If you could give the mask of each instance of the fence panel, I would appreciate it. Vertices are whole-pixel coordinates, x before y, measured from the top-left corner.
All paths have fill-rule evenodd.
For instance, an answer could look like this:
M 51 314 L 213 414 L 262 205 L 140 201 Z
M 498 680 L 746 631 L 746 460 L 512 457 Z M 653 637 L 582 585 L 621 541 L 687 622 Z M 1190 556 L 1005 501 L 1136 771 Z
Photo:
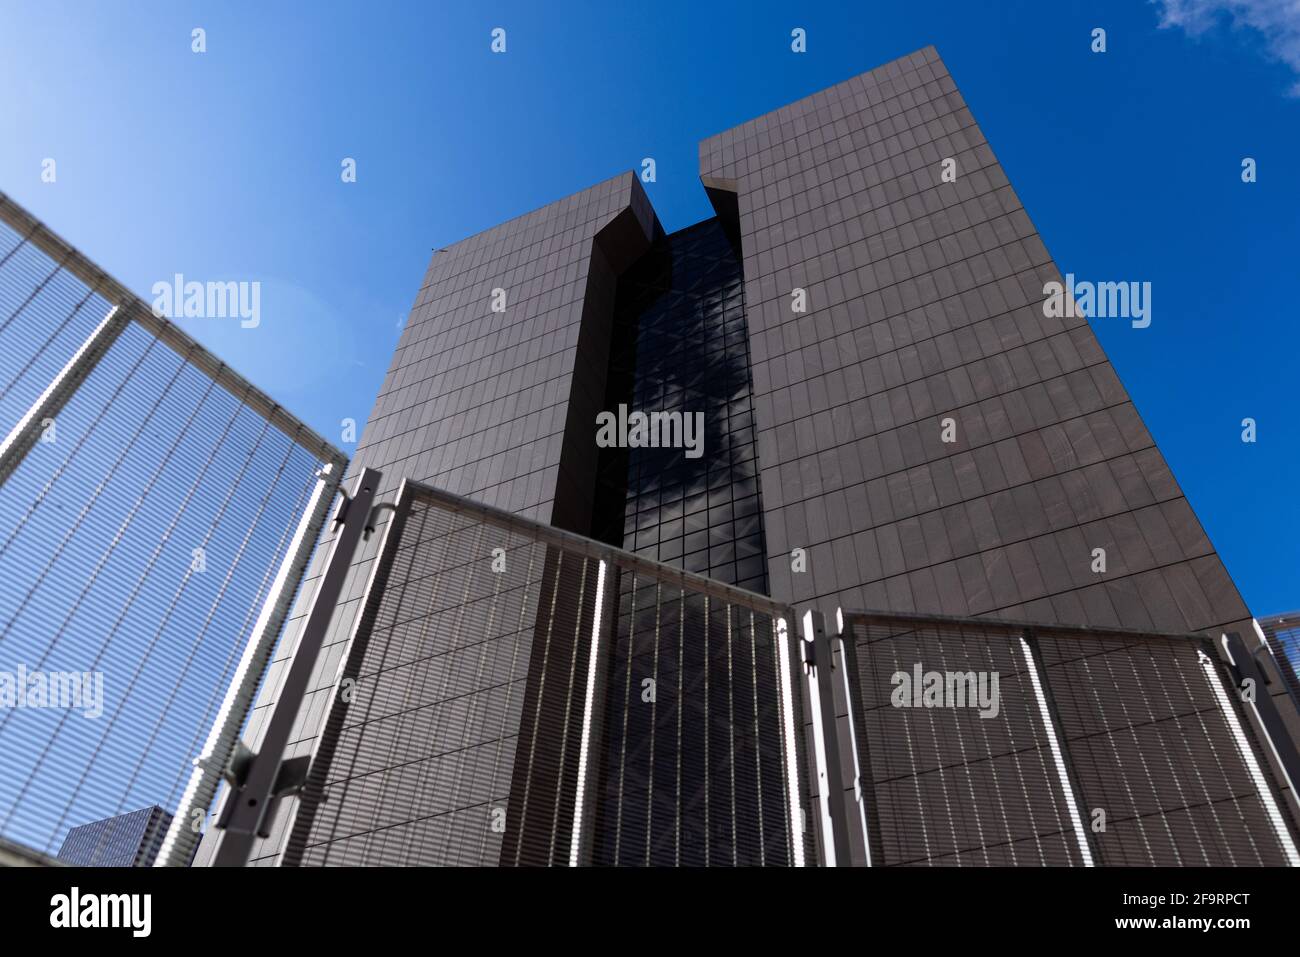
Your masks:
M 807 761 L 801 738 L 802 682 L 788 610 L 759 596 L 409 482 L 403 487 L 351 644 L 284 858 L 287 864 L 552 865 L 811 864 L 811 837 L 806 827 Z
M 1299 865 L 1290 810 L 1268 775 L 1268 762 L 1237 697 L 1232 678 L 1205 637 L 1189 635 L 1158 635 L 927 616 L 865 613 L 844 615 L 855 735 L 873 862 L 888 865 Z
M 8 434 L 100 322 L 107 316 L 113 305 L 101 291 L 79 279 L 37 245 L 34 230 L 0 221 L 0 436 Z
M 344 468 L 342 455 L 0 194 L 0 344 L 0 427 L 7 436 L 0 480 L 0 720 L 0 838 L 50 855 L 68 845 L 70 858 L 86 864 L 115 861 L 135 818 L 151 822 L 141 838 L 153 857 L 251 640 L 274 641 L 274 634 L 254 635 L 266 608 L 285 604 L 277 588 L 295 589 L 298 569 L 320 526 L 302 532 L 303 513 Z

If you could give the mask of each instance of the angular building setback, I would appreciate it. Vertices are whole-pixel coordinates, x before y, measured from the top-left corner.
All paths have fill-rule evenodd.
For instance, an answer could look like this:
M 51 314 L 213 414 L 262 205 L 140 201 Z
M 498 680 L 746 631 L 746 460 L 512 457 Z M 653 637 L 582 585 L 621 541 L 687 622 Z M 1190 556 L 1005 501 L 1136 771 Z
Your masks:
M 933 46 L 703 141 L 699 172 L 717 217 L 666 235 L 636 176 L 629 172 L 434 253 L 351 468 L 381 471 L 379 529 L 357 551 L 285 756 L 314 759 L 303 798 L 287 801 L 253 863 L 560 864 L 1296 864 L 1296 705 L 1253 620 L 1085 319 L 1044 315 L 1044 285 L 1062 278 Z M 249 727 L 252 748 L 277 701 L 325 559 L 319 548 Z M 596 442 L 602 412 L 623 429 L 633 413 L 671 413 L 679 431 L 670 447 L 625 436 Z M 972 699 L 899 702 L 899 683 L 934 671 Z

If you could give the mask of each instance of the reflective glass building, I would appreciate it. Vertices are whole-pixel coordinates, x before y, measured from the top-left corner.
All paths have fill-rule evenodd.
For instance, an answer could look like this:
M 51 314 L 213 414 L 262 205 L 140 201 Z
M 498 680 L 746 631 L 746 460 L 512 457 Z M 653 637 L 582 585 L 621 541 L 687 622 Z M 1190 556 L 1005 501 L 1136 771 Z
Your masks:
M 99 867 L 149 867 L 153 864 L 173 815 L 159 807 L 153 806 L 74 827 L 68 833 L 58 854 L 58 859 L 66 864 Z

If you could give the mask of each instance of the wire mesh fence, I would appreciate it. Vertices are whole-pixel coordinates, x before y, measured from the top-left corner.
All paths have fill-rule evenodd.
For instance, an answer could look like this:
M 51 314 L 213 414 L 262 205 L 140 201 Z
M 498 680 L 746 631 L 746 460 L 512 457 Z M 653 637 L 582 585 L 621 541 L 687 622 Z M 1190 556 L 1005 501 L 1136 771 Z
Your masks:
M 1295 819 L 1270 774 L 1266 755 L 1238 699 L 1232 676 L 1203 636 L 1146 634 L 888 614 L 849 614 L 844 632 L 866 839 L 875 863 L 889 865 L 1112 865 L 1187 866 L 1298 865 Z
M 251 640 L 274 640 L 265 609 L 280 605 L 317 533 L 303 527 L 303 516 L 345 464 L 343 456 L 0 194 L 0 427 L 7 437 L 0 451 L 0 700 L 0 837 L 37 851 L 57 855 L 74 829 L 146 809 L 153 848 L 186 789 L 194 760 L 226 699 Z M 69 846 L 70 860 L 101 861 L 106 847 L 128 830 L 121 822 L 79 832 Z M 178 826 L 202 827 L 202 814 Z
M 113 304 L 102 293 L 79 279 L 34 243 L 31 230 L 20 230 L 6 222 L 0 222 L 0 435 L 7 435 L 109 312 Z
M 802 739 L 802 682 L 788 610 L 765 598 L 409 482 L 404 485 L 340 677 L 283 860 L 291 865 L 812 864 L 811 836 L 805 825 L 807 759 Z
M 1284 684 L 1300 709 L 1300 611 L 1261 618 L 1259 624 L 1264 641 L 1271 651 L 1275 664 Z

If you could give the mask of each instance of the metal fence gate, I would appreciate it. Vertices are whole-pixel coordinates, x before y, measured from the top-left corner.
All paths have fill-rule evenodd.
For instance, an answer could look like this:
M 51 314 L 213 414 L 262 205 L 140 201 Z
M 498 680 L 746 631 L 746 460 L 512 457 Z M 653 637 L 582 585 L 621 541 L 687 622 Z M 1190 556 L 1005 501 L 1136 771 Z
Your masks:
M 815 862 L 807 809 L 803 679 L 791 611 L 777 602 L 409 481 L 402 485 L 375 564 L 282 861 L 302 865 L 801 865 Z

